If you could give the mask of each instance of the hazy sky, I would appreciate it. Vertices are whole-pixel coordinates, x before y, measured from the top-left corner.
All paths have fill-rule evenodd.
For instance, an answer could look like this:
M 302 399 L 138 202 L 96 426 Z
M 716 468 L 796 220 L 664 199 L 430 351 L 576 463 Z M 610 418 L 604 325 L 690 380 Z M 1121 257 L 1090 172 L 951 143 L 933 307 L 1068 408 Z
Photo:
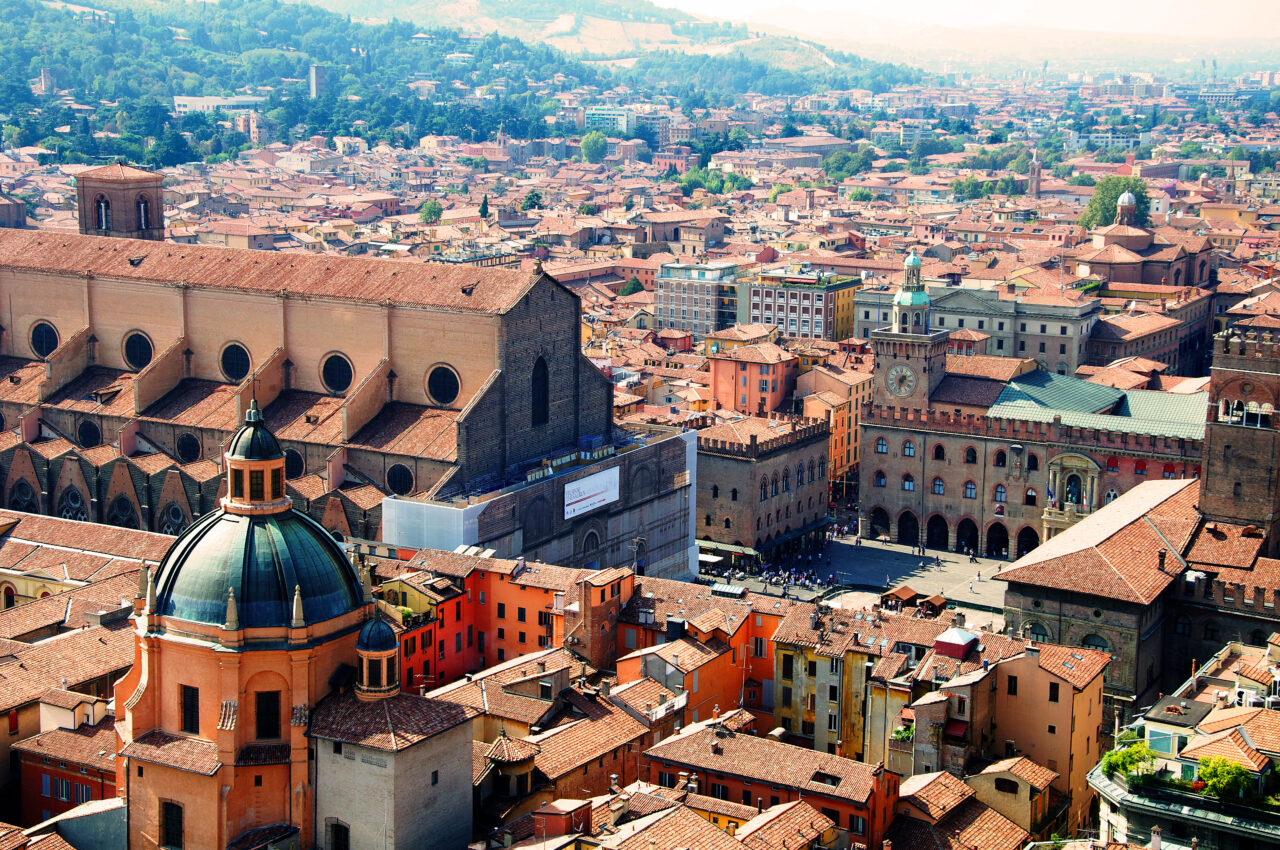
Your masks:
M 660 6 L 678 8 L 691 13 L 725 19 L 763 21 L 785 28 L 788 16 L 800 12 L 806 16 L 821 10 L 876 18 L 901 24 L 923 23 L 960 28 L 1008 25 L 1085 30 L 1105 30 L 1164 35 L 1265 37 L 1280 36 L 1280 0 L 1232 0 L 1211 4 L 1200 0 L 1074 0 L 1064 3 L 1044 3 L 1033 0 L 860 0 L 703 0 L 654 0 Z

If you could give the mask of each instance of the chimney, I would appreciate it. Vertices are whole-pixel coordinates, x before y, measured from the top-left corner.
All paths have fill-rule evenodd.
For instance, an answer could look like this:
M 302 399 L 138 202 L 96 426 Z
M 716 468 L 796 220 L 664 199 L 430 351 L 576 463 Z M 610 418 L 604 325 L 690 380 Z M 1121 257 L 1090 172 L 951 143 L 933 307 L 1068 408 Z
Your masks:
M 608 697 L 610 694 L 610 685 L 608 680 L 602 680 L 599 686 L 599 692 L 602 697 Z
M 1149 850 L 1161 850 L 1161 828 L 1157 825 L 1151 828 L 1151 836 L 1149 846 Z
M 1158 552 L 1158 568 L 1162 573 L 1165 569 L 1167 554 L 1167 549 L 1161 548 Z

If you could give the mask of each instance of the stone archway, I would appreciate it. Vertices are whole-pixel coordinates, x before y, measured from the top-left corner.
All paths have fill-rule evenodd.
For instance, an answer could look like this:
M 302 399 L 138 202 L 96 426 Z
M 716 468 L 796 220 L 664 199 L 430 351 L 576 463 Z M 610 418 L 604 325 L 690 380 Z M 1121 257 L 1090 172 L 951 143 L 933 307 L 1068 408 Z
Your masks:
M 869 516 L 869 537 L 876 538 L 889 535 L 891 528 L 891 521 L 887 511 L 881 507 L 876 507 L 871 512 Z
M 949 544 L 949 528 L 945 519 L 940 515 L 935 514 L 928 521 L 926 528 L 926 544 L 927 548 L 946 550 Z
M 1026 526 L 1018 532 L 1017 539 L 1016 556 L 1021 557 L 1027 554 L 1039 546 L 1040 540 L 1039 535 L 1033 527 Z
M 906 511 L 898 518 L 897 531 L 897 542 L 904 545 L 918 545 L 920 541 L 919 534 L 919 522 L 915 514 L 910 511 Z
M 979 552 L 979 530 L 973 519 L 965 518 L 958 523 L 956 531 L 956 546 L 959 551 L 966 552 L 970 550 Z
M 988 558 L 1005 558 L 1009 545 L 1009 535 L 1006 527 L 1001 522 L 995 522 L 987 529 L 986 553 Z

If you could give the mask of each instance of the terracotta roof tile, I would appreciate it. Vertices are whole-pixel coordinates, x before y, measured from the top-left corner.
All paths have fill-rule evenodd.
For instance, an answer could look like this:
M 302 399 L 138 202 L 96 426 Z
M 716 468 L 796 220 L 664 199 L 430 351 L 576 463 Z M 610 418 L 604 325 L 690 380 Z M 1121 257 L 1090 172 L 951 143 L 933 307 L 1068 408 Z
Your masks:
M 533 280 L 518 272 L 427 263 L 300 254 L 274 254 L 269 252 L 35 231 L 8 230 L 0 234 L 0 269 L 28 269 L 82 275 L 87 271 L 104 278 L 182 284 L 195 288 L 248 291 L 269 294 L 284 292 L 305 296 L 437 307 L 472 312 L 501 313 L 515 304 Z
M 222 766 L 217 754 L 217 745 L 212 742 L 176 735 L 159 730 L 154 730 L 143 735 L 124 746 L 120 754 L 128 758 L 162 765 L 189 772 L 210 776 L 216 773 Z
M 717 729 L 707 723 L 691 724 L 684 732 L 661 741 L 646 752 L 648 758 L 694 769 L 700 773 L 711 772 L 790 786 L 806 793 L 849 800 L 865 804 L 872 793 L 875 767 L 838 756 L 814 751 L 766 738 L 740 733 L 717 734 Z
M 688 808 L 678 806 L 643 817 L 620 828 L 616 835 L 599 837 L 600 846 L 612 850 L 676 850 L 680 848 L 697 848 L 701 850 L 742 850 L 742 843 Z
M 83 724 L 75 729 L 55 728 L 12 745 L 13 749 L 36 758 L 50 758 L 93 768 L 106 772 L 114 772 L 116 767 L 116 746 L 115 720 L 112 715 L 108 715 L 95 725 Z
M 1149 605 L 1185 569 L 1178 559 L 1200 519 L 1195 505 L 1199 492 L 1199 480 L 1162 480 L 1146 482 L 1128 491 L 1104 510 L 1096 511 L 997 574 L 995 578 L 1012 583 L 1046 587 Z M 1164 550 L 1167 557 L 1162 569 L 1157 555 Z
M 318 703 L 311 714 L 308 735 L 386 751 L 401 750 L 470 720 L 479 713 L 473 708 L 456 703 L 402 692 L 383 699 L 366 701 L 359 699 L 352 691 L 332 695 Z
M 591 700 L 575 691 L 569 691 L 568 698 L 575 708 L 585 714 L 584 718 L 555 728 L 527 739 L 541 748 L 535 759 L 535 766 L 552 782 L 588 762 L 606 755 L 628 743 L 640 741 L 648 732 L 648 726 L 637 721 L 623 710 L 602 699 Z
M 810 842 L 816 842 L 822 834 L 836 825 L 831 819 L 803 800 L 798 800 L 769 808 L 745 823 L 737 830 L 736 837 L 751 850 L 777 850 L 789 847 L 804 847 Z
M 15 652 L 11 659 L 0 664 L 0 711 L 6 711 L 35 702 L 52 687 L 59 687 L 64 679 L 68 688 L 75 688 L 100 677 L 121 674 L 131 666 L 133 654 L 133 632 L 127 620 L 106 626 L 95 626 L 52 637 Z
M 1048 787 L 1059 774 L 1033 761 L 1025 756 L 1018 756 L 993 763 L 980 772 L 987 774 L 1009 772 L 1027 782 L 1033 787 L 1042 790 Z
M 937 820 L 953 810 L 966 800 L 977 793 L 960 779 L 945 771 L 934 773 L 914 775 L 903 780 L 899 790 L 899 799 L 903 802 L 913 805 L 929 817 Z
M 1191 739 L 1179 755 L 1184 758 L 1197 759 L 1221 757 L 1239 765 L 1254 773 L 1260 772 L 1270 763 L 1270 759 L 1252 746 L 1237 726 L 1224 731 Z

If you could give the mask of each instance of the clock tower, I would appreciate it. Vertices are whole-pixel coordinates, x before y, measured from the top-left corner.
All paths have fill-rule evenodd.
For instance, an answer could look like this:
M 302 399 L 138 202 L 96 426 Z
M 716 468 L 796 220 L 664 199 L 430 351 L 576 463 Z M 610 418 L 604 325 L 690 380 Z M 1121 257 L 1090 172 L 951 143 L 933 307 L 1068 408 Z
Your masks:
M 921 259 L 913 250 L 904 262 L 905 277 L 903 285 L 893 299 L 890 326 L 872 331 L 871 336 L 875 349 L 873 404 L 924 410 L 928 408 L 930 395 L 945 374 L 945 364 L 949 335 L 945 330 L 932 330 L 930 319 L 930 298 L 921 281 Z

